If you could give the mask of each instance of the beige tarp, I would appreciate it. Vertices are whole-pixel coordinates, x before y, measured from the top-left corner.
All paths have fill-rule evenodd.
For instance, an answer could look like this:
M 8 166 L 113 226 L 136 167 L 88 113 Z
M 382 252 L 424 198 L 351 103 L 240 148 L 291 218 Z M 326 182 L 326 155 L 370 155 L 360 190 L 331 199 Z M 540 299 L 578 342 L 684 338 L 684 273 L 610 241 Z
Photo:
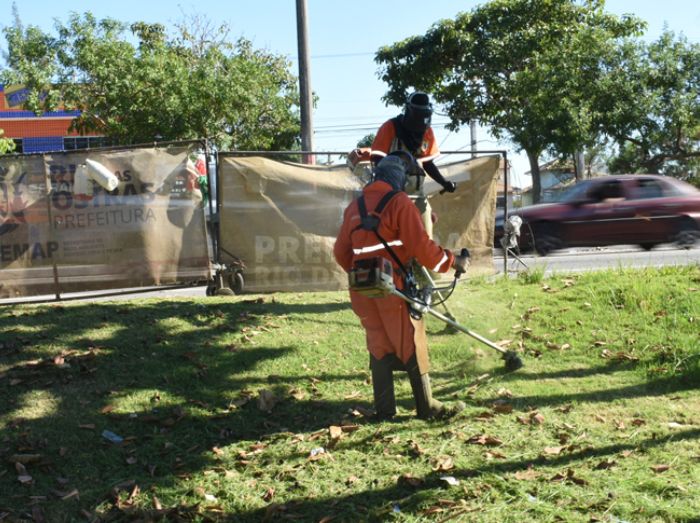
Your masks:
M 191 186 L 196 173 L 190 160 L 191 147 L 178 146 L 167 148 L 147 148 L 113 151 L 92 151 L 0 158 L 0 297 L 4 298 L 76 291 L 168 284 L 209 279 L 211 275 L 201 194 Z M 97 162 L 120 179 L 117 188 L 109 192 L 96 183 L 88 181 L 88 194 L 81 195 L 73 193 L 74 175 L 77 167 L 87 159 Z
M 259 157 L 219 156 L 220 244 L 222 262 L 231 262 L 238 258 L 245 264 L 244 276 L 247 291 L 329 290 L 345 288 L 347 277 L 334 261 L 332 248 L 341 223 L 344 210 L 361 189 L 361 182 L 344 166 L 310 166 L 276 161 Z M 500 157 L 484 157 L 440 167 L 447 178 L 459 183 L 456 193 L 439 195 L 439 186 L 430 180 L 426 184 L 432 207 L 438 218 L 434 231 L 435 237 L 446 247 L 453 249 L 468 247 L 474 259 L 471 273 L 493 272 L 492 251 L 496 188 Z

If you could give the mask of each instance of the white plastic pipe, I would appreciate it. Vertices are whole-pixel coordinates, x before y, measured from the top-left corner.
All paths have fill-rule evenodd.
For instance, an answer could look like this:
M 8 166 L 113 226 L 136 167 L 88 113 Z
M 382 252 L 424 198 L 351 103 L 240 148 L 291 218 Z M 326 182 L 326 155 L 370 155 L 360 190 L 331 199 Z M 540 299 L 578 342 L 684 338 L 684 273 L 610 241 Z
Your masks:
M 100 163 L 90 159 L 86 159 L 87 171 L 88 176 L 94 181 L 107 190 L 111 191 L 118 187 L 119 183 L 119 179 L 113 173 Z

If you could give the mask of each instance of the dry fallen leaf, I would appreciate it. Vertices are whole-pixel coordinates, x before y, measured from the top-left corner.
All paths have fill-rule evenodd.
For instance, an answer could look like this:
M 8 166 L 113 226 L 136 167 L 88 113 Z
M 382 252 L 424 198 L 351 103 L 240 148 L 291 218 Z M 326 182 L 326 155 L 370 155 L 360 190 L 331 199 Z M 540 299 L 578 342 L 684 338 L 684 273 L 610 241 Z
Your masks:
M 503 444 L 503 441 L 498 438 L 490 436 L 484 435 L 475 435 L 468 439 L 466 443 L 488 446 L 499 446 Z
M 333 425 L 329 427 L 329 435 L 332 440 L 339 440 L 343 435 L 343 429 L 339 426 L 335 426 Z
M 557 446 L 559 447 L 545 447 L 542 452 L 546 455 L 557 455 L 561 454 L 561 453 L 565 447 Z
M 291 397 L 299 401 L 305 400 L 307 396 L 307 393 L 303 390 L 299 388 L 291 388 L 288 392 Z
M 540 425 L 544 423 L 545 419 L 543 415 L 537 411 L 533 411 L 535 412 L 530 413 L 530 419 L 532 423 L 536 425 Z
M 670 465 L 664 464 L 658 464 L 660 465 L 655 465 L 650 468 L 656 473 L 661 473 L 669 470 L 670 469 Z
M 264 501 L 269 502 L 274 498 L 275 490 L 273 487 L 269 487 L 263 495 L 262 498 Z
M 409 454 L 414 457 L 418 457 L 424 454 L 424 451 L 417 442 L 410 440 L 407 443 Z
M 513 394 L 509 389 L 505 388 L 501 388 L 497 391 L 496 395 L 499 397 L 504 398 L 512 398 Z
M 559 473 L 552 477 L 549 481 L 565 481 L 576 484 L 582 486 L 587 484 L 588 482 L 581 478 L 576 477 L 573 469 L 568 469 L 566 474 Z
M 513 409 L 513 405 L 504 400 L 496 400 L 492 405 L 493 411 L 500 414 L 507 414 L 512 413 Z
M 398 483 L 401 485 L 407 485 L 413 487 L 417 487 L 421 486 L 425 481 L 421 478 L 416 477 L 409 473 L 405 473 L 398 478 Z
M 617 463 L 613 460 L 609 458 L 598 463 L 594 468 L 596 470 L 603 470 L 612 468 L 612 467 L 617 465 Z
M 34 463 L 40 462 L 42 458 L 42 454 L 14 454 L 9 457 L 8 460 L 11 463 L 19 463 L 24 465 Z
M 20 483 L 24 484 L 28 484 L 32 483 L 33 479 L 31 475 L 26 474 L 22 474 L 17 476 L 17 478 Z
M 352 475 L 345 480 L 345 484 L 348 486 L 350 486 L 359 481 L 359 478 L 355 477 L 357 476 Z
M 448 471 L 454 469 L 454 463 L 452 458 L 448 456 L 440 456 L 434 460 L 434 463 L 432 467 L 432 471 Z
M 493 420 L 495 416 L 493 412 L 489 411 L 485 411 L 475 415 L 473 419 L 477 421 L 488 421 Z
M 257 400 L 257 405 L 258 409 L 267 412 L 271 412 L 277 402 L 277 398 L 275 396 L 273 392 L 265 389 L 259 391 L 259 394 Z

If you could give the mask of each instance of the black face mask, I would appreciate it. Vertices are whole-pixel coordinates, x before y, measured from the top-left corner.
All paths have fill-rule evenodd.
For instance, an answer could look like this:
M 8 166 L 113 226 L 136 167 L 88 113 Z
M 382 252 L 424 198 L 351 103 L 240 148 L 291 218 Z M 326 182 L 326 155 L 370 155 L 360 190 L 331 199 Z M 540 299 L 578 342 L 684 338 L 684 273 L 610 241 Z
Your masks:
M 428 128 L 430 126 L 432 113 L 431 111 L 412 108 L 408 108 L 403 116 L 403 124 L 410 132 L 422 135 Z

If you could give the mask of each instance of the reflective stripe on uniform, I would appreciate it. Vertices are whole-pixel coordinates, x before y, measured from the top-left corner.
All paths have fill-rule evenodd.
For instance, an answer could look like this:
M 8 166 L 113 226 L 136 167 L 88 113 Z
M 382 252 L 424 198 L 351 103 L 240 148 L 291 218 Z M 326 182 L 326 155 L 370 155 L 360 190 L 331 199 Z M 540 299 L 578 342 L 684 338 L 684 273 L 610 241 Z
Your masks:
M 433 272 L 439 272 L 440 268 L 448 259 L 448 257 L 446 253 L 444 253 L 442 258 L 438 264 L 433 268 Z
M 357 249 L 353 249 L 353 254 L 358 255 L 373 252 L 384 249 L 385 248 L 384 244 L 380 243 L 381 244 L 376 244 Z M 401 240 L 396 240 L 388 242 L 387 241 L 387 245 L 391 247 L 396 246 L 402 246 L 403 244 Z

